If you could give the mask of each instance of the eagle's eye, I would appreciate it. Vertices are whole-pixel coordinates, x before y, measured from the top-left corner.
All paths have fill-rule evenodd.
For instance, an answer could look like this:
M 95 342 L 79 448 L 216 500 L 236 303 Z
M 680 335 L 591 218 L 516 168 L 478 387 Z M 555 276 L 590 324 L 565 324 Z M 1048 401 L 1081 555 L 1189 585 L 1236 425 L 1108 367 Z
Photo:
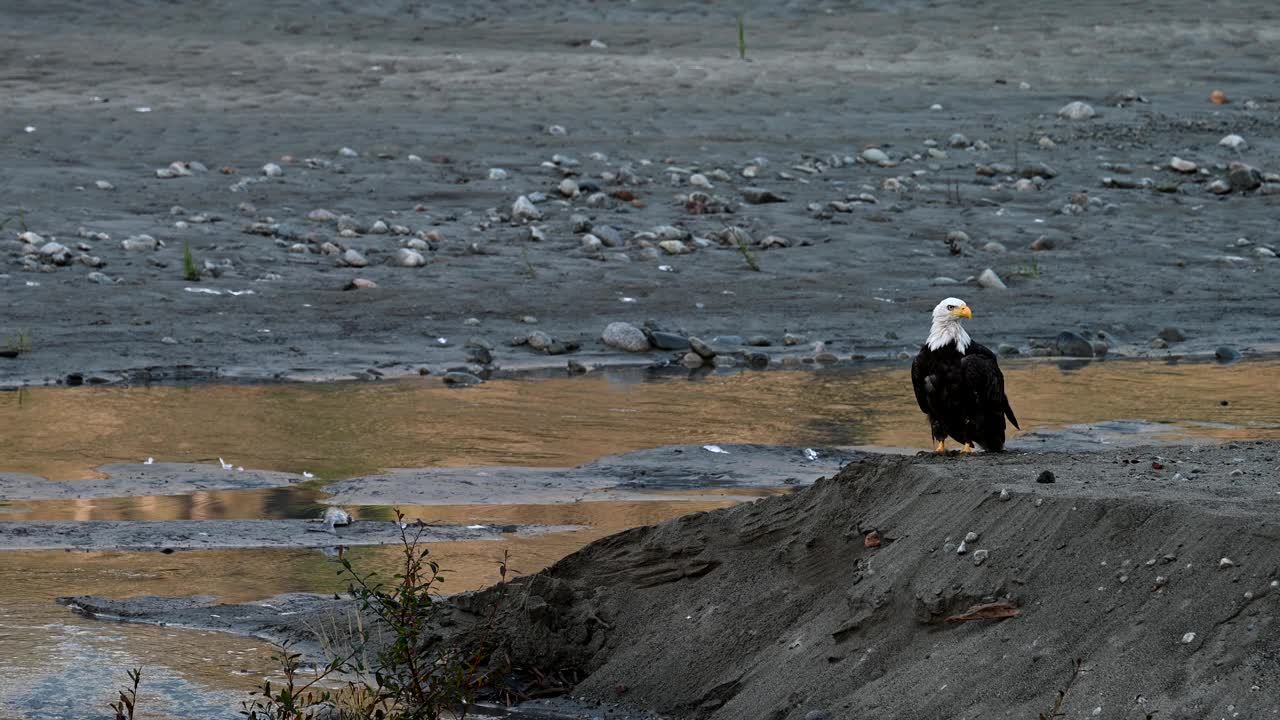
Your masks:
M 953 311 L 957 308 L 956 307 L 955 305 L 949 305 L 945 308 L 949 311 Z

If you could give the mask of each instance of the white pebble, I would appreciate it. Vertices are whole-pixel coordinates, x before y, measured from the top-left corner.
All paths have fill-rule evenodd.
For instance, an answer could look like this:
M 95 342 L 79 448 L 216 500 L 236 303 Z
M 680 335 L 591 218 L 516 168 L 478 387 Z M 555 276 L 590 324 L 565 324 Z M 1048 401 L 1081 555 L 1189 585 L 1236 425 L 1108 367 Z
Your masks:
M 1071 120 L 1083 120 L 1093 118 L 1096 114 L 1095 110 L 1088 104 L 1080 101 L 1073 101 L 1059 109 L 1057 114 L 1061 117 Z
M 267 163 L 262 168 L 262 173 L 268 177 L 281 177 L 284 173 L 283 168 L 279 165 L 275 163 Z
M 1187 632 L 1182 636 L 1181 641 L 1182 644 L 1189 644 L 1193 642 L 1196 638 L 1196 632 Z

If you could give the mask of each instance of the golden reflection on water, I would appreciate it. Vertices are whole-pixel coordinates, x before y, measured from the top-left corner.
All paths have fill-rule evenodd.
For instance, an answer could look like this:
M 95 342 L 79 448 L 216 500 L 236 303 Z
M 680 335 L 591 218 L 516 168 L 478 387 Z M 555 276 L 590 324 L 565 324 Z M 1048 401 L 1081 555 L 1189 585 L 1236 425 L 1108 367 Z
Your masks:
M 214 463 L 219 456 L 244 467 L 294 472 L 311 471 L 323 479 L 338 479 L 400 466 L 489 465 L 574 466 L 605 455 L 673 443 L 732 442 L 928 447 L 928 428 L 913 399 L 907 366 L 866 370 L 752 373 L 639 383 L 602 374 L 570 379 L 496 381 L 465 390 L 446 389 L 431 379 L 362 384 L 116 388 L 36 388 L 0 395 L 0 469 L 59 479 L 95 478 L 98 465 L 155 458 L 159 461 Z M 1177 422 L 1199 435 L 1224 438 L 1279 436 L 1280 398 L 1272 391 L 1280 366 L 1275 360 L 1231 365 L 1103 362 L 1066 372 L 1049 363 L 1006 363 L 1007 388 L 1024 429 L 1123 419 Z M 1235 428 L 1196 428 L 1194 423 L 1221 423 Z

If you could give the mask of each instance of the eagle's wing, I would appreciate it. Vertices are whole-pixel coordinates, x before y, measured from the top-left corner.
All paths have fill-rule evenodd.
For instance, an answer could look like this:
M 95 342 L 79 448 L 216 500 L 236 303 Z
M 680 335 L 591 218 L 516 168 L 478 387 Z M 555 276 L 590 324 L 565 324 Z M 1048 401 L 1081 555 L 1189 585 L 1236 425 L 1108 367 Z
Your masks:
M 983 408 L 992 411 L 998 418 L 1001 414 L 1008 418 L 1015 428 L 1021 429 L 1006 397 L 1003 375 L 999 368 L 997 359 L 994 353 L 984 346 L 975 343 L 970 346 L 960 364 L 967 383 L 977 396 Z
M 911 371 L 912 382 L 915 395 L 920 408 L 926 415 L 930 412 L 925 384 L 925 376 L 927 372 L 924 367 L 924 357 L 927 350 L 923 348 L 913 361 Z

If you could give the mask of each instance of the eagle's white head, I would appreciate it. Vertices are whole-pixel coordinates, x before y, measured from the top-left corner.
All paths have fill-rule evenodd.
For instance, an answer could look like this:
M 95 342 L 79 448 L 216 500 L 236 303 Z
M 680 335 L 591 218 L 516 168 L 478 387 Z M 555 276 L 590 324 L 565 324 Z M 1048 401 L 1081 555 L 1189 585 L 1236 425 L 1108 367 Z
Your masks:
M 961 319 L 972 319 L 972 312 L 965 302 L 957 298 L 949 297 L 940 302 L 933 310 L 931 330 L 927 340 L 927 345 L 930 350 L 936 350 L 954 341 L 958 351 L 963 354 L 972 341 L 961 324 Z

